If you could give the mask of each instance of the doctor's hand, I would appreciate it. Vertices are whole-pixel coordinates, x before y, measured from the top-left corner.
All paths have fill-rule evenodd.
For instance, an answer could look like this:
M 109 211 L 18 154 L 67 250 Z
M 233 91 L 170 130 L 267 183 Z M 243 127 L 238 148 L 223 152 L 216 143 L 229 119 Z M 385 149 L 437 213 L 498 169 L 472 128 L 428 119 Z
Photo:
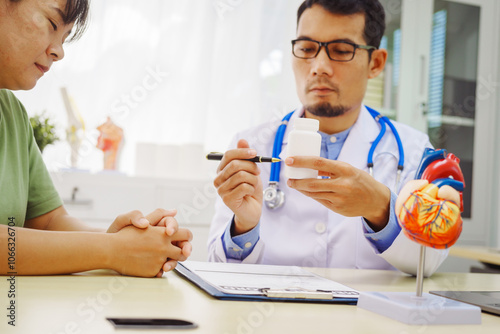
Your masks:
M 234 230 L 230 233 L 234 236 L 245 233 L 254 228 L 258 223 L 261 217 L 263 197 L 263 186 L 259 175 L 260 171 L 256 163 L 243 160 L 255 157 L 258 153 L 254 150 L 249 148 L 248 142 L 242 139 L 238 141 L 237 149 L 230 150 L 226 151 L 217 169 L 218 174 L 214 181 L 214 185 L 226 206 L 232 210 L 235 215 L 235 223 Z
M 356 168 L 344 162 L 315 157 L 289 157 L 284 162 L 289 166 L 294 167 L 311 168 L 319 171 L 319 175 L 330 177 L 327 179 L 307 179 L 297 180 L 289 179 L 287 183 L 289 187 L 297 190 L 305 195 L 314 199 L 331 210 L 346 217 L 353 217 L 360 216 L 365 218 L 372 229 L 376 232 L 384 228 L 387 224 L 389 219 L 391 192 L 385 185 L 377 181 L 366 172 Z

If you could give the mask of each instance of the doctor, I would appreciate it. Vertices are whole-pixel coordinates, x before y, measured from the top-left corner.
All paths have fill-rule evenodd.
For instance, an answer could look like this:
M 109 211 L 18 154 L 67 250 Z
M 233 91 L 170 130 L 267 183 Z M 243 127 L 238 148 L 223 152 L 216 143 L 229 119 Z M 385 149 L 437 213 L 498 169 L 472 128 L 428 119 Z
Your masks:
M 399 154 L 394 135 L 389 127 L 373 154 L 373 177 L 368 174 L 367 157 L 371 146 L 380 132 L 380 126 L 362 103 L 368 79 L 375 78 L 384 70 L 388 51 L 378 48 L 385 29 L 385 14 L 380 2 L 372 0 L 307 0 L 299 7 L 297 37 L 292 43 L 293 66 L 298 96 L 303 105 L 294 112 L 287 127 L 281 149 L 286 150 L 288 134 L 298 116 L 319 119 L 322 139 L 321 158 L 305 157 L 288 157 L 285 162 L 288 166 L 318 169 L 322 179 L 288 180 L 281 175 L 279 185 L 287 200 L 282 207 L 272 210 L 263 205 L 263 184 L 268 184 L 271 164 L 258 164 L 244 160 L 257 155 L 272 156 L 273 139 L 258 135 L 272 129 L 274 134 L 282 122 L 274 121 L 240 133 L 235 137 L 231 147 L 237 147 L 226 152 L 217 170 L 218 174 L 213 182 L 220 196 L 217 200 L 216 211 L 211 227 L 208 244 L 210 261 L 325 267 L 374 269 L 396 269 L 415 275 L 418 261 L 419 246 L 405 237 L 398 225 L 394 211 L 395 200 L 402 185 L 413 179 L 424 149 L 431 146 L 428 136 L 405 125 L 393 122 L 401 137 L 406 158 L 400 182 L 396 184 Z M 448 255 L 446 251 L 427 249 L 425 276 L 431 275 Z

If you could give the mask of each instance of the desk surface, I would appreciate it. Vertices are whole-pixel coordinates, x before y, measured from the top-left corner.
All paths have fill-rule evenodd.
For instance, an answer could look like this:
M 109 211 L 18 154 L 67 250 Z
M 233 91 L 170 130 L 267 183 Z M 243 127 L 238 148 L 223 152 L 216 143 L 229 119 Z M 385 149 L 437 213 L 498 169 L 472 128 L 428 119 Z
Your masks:
M 178 318 L 196 322 L 199 326 L 197 330 L 168 331 L 168 333 L 284 333 L 415 333 L 438 334 L 457 333 L 498 333 L 500 326 L 500 317 L 482 313 L 482 325 L 468 325 L 410 326 L 350 305 L 246 302 L 220 301 L 212 298 L 174 273 L 168 273 L 158 279 L 145 279 L 119 276 L 110 271 L 95 271 L 67 276 L 16 277 L 16 328 L 7 325 L 7 293 L 10 285 L 5 276 L 0 277 L 0 333 L 35 333 L 39 334 L 82 333 L 115 333 L 114 328 L 106 321 L 105 317 L 161 317 Z M 362 291 L 415 291 L 415 278 L 397 272 L 372 270 L 328 269 L 309 269 L 319 274 Z M 433 290 L 500 290 L 500 275 L 461 273 L 456 274 L 438 273 L 424 280 L 424 291 Z M 142 331 L 126 330 L 121 332 L 129 334 L 138 333 L 158 333 L 159 331 Z M 429 317 L 437 316 L 430 310 Z
M 500 249 L 491 248 L 487 247 L 475 246 L 454 246 L 450 248 L 449 253 L 452 256 L 454 256 L 471 259 L 490 264 L 500 265 Z

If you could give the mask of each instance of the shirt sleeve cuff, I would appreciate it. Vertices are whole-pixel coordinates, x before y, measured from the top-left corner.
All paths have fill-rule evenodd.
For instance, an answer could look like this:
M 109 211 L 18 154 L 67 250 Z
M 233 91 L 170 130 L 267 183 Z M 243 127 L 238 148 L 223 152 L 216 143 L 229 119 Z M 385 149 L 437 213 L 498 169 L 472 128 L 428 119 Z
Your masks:
M 364 218 L 362 218 L 365 236 L 380 253 L 382 253 L 390 247 L 400 232 L 401 228 L 398 223 L 395 211 L 395 204 L 397 197 L 395 193 L 391 191 L 390 210 L 390 215 L 388 224 L 379 232 L 374 232 L 370 227 Z
M 239 235 L 235 237 L 231 237 L 231 228 L 234 223 L 234 215 L 231 222 L 226 228 L 222 237 L 222 241 L 225 253 L 227 258 L 239 260 L 244 260 L 253 250 L 255 246 L 259 239 L 260 231 L 260 222 L 251 230 L 243 234 Z

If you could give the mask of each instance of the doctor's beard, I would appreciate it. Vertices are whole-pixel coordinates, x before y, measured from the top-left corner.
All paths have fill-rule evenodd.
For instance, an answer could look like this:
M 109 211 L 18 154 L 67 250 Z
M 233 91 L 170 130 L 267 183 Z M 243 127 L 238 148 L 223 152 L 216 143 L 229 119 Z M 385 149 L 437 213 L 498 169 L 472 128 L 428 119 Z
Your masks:
M 341 105 L 333 106 L 329 103 L 327 102 L 324 102 L 313 105 L 308 105 L 304 106 L 305 109 L 312 114 L 319 117 L 335 117 L 343 115 L 349 110 L 347 107 Z

